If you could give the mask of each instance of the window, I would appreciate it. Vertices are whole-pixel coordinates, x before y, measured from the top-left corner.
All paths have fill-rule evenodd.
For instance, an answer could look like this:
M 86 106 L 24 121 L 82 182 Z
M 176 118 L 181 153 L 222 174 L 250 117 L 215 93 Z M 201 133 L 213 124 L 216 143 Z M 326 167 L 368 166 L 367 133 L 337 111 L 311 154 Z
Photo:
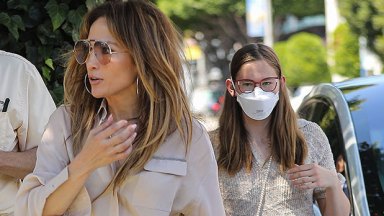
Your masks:
M 329 141 L 335 163 L 336 170 L 345 176 L 347 180 L 346 185 L 344 185 L 343 189 L 346 194 L 349 197 L 351 204 L 352 202 L 350 187 L 350 183 L 348 175 L 347 159 L 345 155 L 344 141 L 342 135 L 340 123 L 336 110 L 331 102 L 324 98 L 314 98 L 305 102 L 298 112 L 301 117 L 310 121 L 317 123 L 322 129 L 326 135 Z

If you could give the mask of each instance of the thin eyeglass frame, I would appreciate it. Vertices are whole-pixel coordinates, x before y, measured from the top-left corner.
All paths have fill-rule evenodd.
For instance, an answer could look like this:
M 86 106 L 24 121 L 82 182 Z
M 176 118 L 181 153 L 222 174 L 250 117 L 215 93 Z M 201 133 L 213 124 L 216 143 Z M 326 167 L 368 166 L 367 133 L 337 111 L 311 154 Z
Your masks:
M 256 82 L 250 79 L 244 79 L 236 80 L 235 82 L 237 85 L 238 90 L 242 93 L 249 94 L 247 93 L 252 93 L 257 86 L 265 92 L 272 92 L 276 89 L 278 80 L 280 80 L 280 78 L 278 77 L 267 77 L 258 82 Z M 252 83 L 253 83 L 253 90 L 248 92 L 243 92 L 239 86 L 239 82 L 241 81 L 248 81 Z M 262 86 L 261 83 L 269 79 L 274 79 L 275 83 L 275 85 L 273 89 L 269 91 L 265 91 Z

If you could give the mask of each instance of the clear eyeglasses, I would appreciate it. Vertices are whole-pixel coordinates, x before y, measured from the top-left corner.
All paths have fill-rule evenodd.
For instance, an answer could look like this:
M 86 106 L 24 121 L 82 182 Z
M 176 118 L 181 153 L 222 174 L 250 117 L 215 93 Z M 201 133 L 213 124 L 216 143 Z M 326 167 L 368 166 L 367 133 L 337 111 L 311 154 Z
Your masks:
M 279 79 L 278 77 L 268 77 L 258 82 L 254 82 L 253 80 L 247 79 L 236 80 L 235 83 L 238 87 L 239 91 L 242 93 L 250 93 L 254 91 L 255 87 L 260 87 L 263 91 L 267 92 L 271 92 L 275 90 Z

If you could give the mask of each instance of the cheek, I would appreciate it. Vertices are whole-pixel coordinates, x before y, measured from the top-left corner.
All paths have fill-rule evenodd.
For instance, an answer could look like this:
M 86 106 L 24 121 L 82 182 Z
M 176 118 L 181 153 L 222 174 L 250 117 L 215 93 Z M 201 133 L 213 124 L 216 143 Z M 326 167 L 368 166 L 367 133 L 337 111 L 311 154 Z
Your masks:
M 125 88 L 129 87 L 133 84 L 136 84 L 137 75 L 128 69 L 124 68 L 119 68 L 118 72 L 116 69 L 115 73 L 111 73 L 109 76 L 109 80 L 111 80 L 107 83 L 113 88 Z

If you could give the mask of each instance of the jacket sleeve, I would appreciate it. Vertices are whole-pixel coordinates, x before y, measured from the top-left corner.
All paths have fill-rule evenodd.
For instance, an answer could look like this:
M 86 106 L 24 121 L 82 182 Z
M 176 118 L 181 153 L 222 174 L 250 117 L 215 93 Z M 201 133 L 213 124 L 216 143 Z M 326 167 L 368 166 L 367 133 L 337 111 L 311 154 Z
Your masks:
M 217 164 L 211 143 L 208 135 L 205 129 L 202 128 L 201 134 L 197 135 L 198 138 L 196 142 L 192 142 L 191 150 L 189 154 L 193 159 L 193 164 L 190 164 L 189 169 L 195 169 L 198 181 L 197 186 L 195 191 L 193 191 L 194 195 L 193 201 L 187 209 L 189 210 L 184 215 L 193 216 L 205 215 L 208 216 L 221 216 L 225 215 L 224 207 L 219 185 L 218 174 L 218 169 Z M 196 132 L 196 126 L 195 129 Z
M 196 207 L 194 211 L 192 211 L 190 215 L 193 216 L 205 215 L 210 216 L 216 216 L 225 215 L 223 203 L 218 182 L 217 166 L 211 170 L 213 172 L 208 172 L 202 181 L 198 190 L 197 191 L 196 196 L 200 198 L 196 201 Z
M 71 160 L 69 155 L 73 152 L 68 152 L 67 143 L 68 137 L 66 133 L 68 130 L 68 118 L 66 119 L 64 107 L 61 107 L 53 113 L 43 134 L 42 142 L 39 146 L 37 152 L 37 159 L 36 166 L 33 172 L 25 177 L 17 194 L 15 208 L 15 215 L 26 216 L 35 216 L 42 215 L 46 200 L 56 189 L 68 179 L 68 171 L 67 166 Z M 83 196 L 86 191 L 84 187 L 83 189 L 78 197 L 83 197 L 81 202 L 83 206 L 90 206 L 89 196 Z

